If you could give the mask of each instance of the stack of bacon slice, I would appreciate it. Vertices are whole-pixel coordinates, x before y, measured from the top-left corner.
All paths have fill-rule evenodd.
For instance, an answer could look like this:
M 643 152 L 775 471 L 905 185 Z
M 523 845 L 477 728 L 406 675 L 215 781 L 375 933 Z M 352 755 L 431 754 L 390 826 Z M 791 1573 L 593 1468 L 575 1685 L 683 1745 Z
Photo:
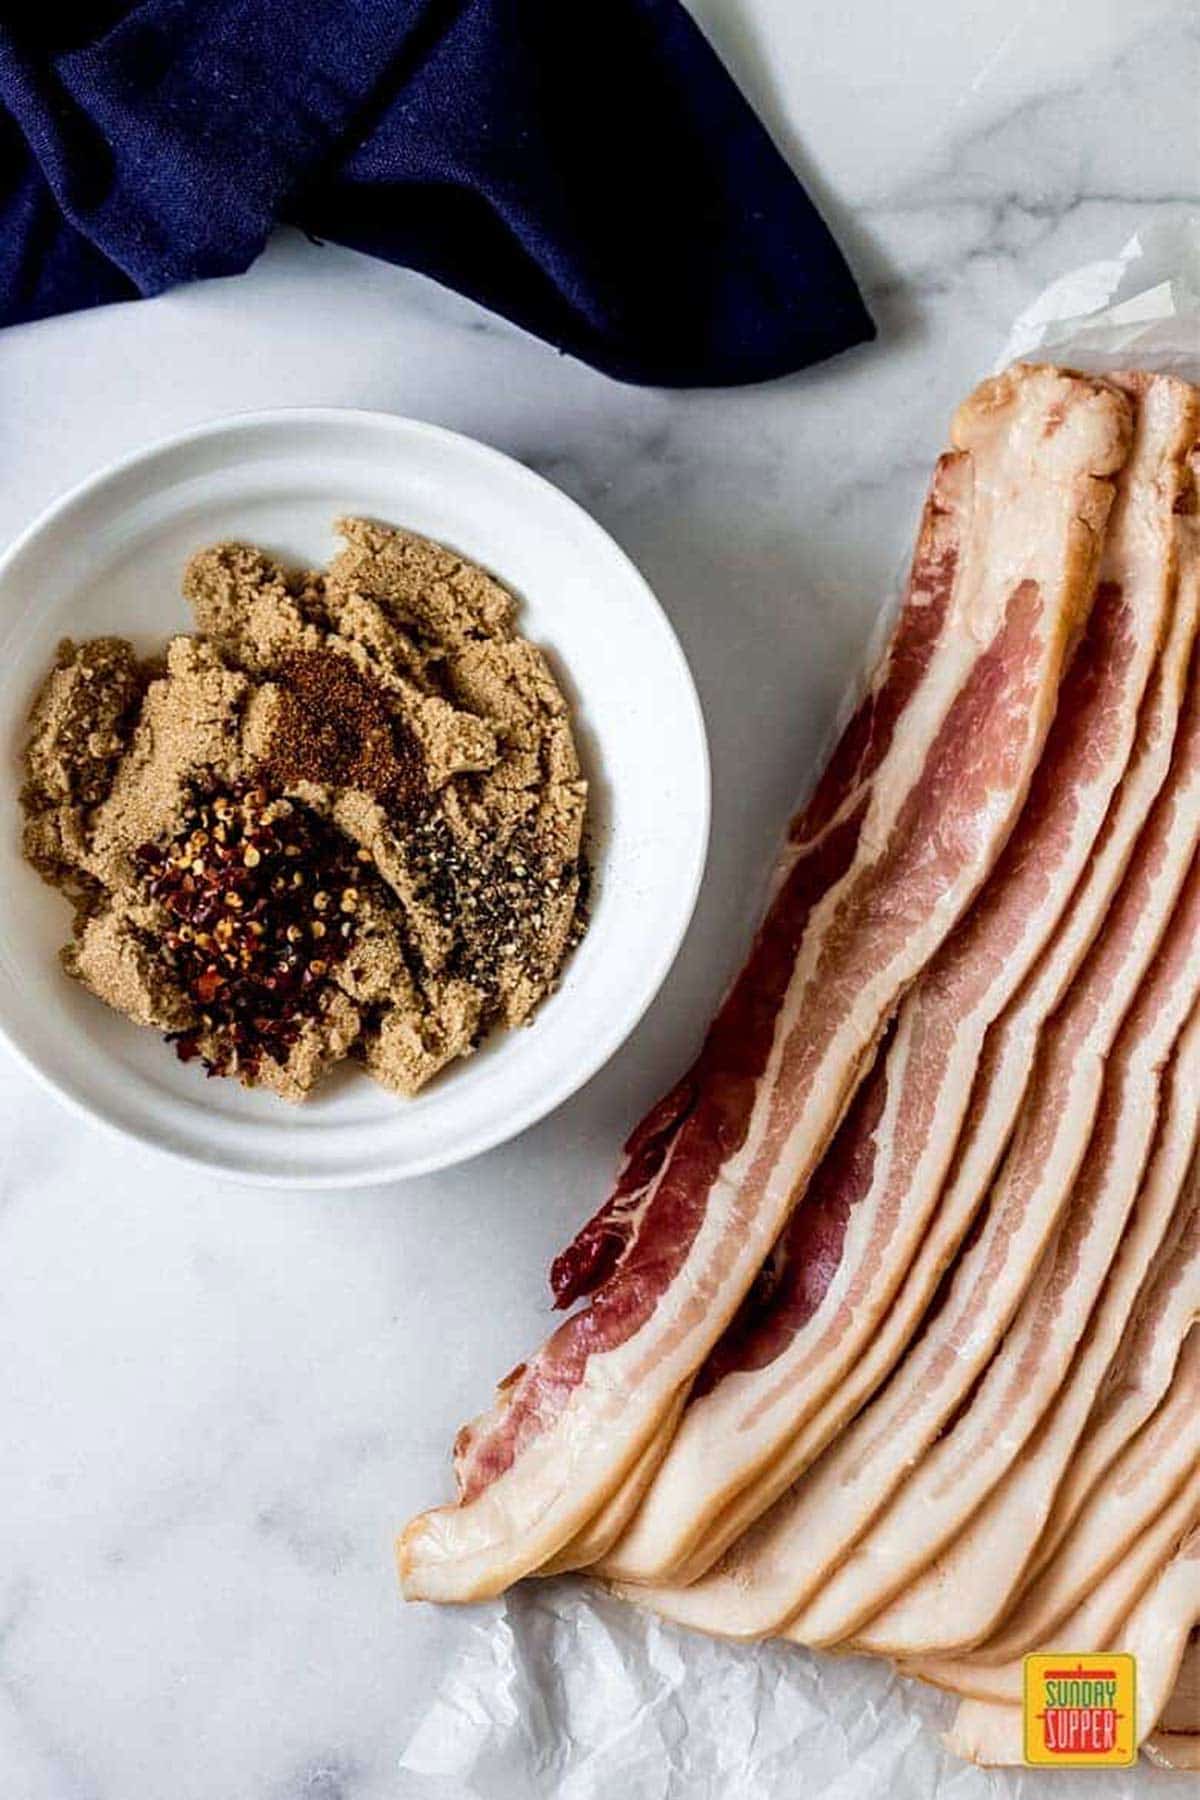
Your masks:
M 1014 1657 L 1087 1606 L 1094 1576 L 1108 1581 L 1104 1645 L 1180 1625 L 1197 1508 L 1178 1510 L 1195 1465 L 1176 1444 L 1156 1480 L 1127 1480 L 1141 1438 L 1188 1405 L 1198 1293 L 1196 1167 L 1200 1073 L 1200 517 L 1196 502 L 1200 393 L 1165 376 L 1094 377 L 1024 365 L 982 386 L 961 408 L 931 486 L 907 592 L 886 654 L 785 847 L 767 917 L 692 1069 L 632 1136 L 614 1193 L 554 1266 L 558 1304 L 585 1302 L 500 1388 L 493 1409 L 458 1434 L 458 1502 L 415 1519 L 399 1541 L 400 1573 L 409 1596 L 463 1601 L 495 1594 L 523 1574 L 589 1566 L 641 1604 L 719 1635 L 872 1648 L 1004 1715 Z M 1123 1480 L 1120 1528 L 1137 1584 L 1093 1567 L 1097 1509 Z M 1011 1721 L 966 1715 L 953 1741 L 973 1754 L 1003 1761 Z M 1178 1659 L 1154 1675 L 1165 1706 Z

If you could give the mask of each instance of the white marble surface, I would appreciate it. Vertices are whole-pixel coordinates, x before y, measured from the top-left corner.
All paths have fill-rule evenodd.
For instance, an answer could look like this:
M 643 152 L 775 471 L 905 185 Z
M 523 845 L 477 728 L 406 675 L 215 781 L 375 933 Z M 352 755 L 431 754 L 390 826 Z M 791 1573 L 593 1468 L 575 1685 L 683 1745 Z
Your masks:
M 690 655 L 707 711 L 716 773 L 715 836 L 707 883 L 686 949 L 652 1013 L 622 1055 L 565 1109 L 505 1149 L 456 1172 L 368 1195 L 263 1193 L 218 1185 L 93 1132 L 64 1113 L 0 1052 L 0 1794 L 7 1800 L 381 1800 L 449 1791 L 398 1769 L 401 1747 L 471 1620 L 400 1605 L 390 1573 L 392 1528 L 444 1489 L 450 1435 L 546 1323 L 546 1261 L 600 1196 L 622 1134 L 693 1046 L 752 921 L 774 836 L 804 780 L 907 545 L 918 496 L 953 402 L 992 362 L 1014 315 L 1059 270 L 1115 251 L 1140 224 L 1181 211 L 1200 185 L 1194 122 L 1198 45 L 1186 0 L 957 0 L 698 0 L 697 12 L 839 229 L 882 328 L 879 344 L 798 379 L 742 393 L 668 395 L 613 385 L 418 278 L 284 236 L 245 279 L 0 335 L 0 541 L 67 485 L 117 453 L 224 410 L 298 402 L 386 407 L 466 430 L 531 462 L 597 514 L 655 583 Z

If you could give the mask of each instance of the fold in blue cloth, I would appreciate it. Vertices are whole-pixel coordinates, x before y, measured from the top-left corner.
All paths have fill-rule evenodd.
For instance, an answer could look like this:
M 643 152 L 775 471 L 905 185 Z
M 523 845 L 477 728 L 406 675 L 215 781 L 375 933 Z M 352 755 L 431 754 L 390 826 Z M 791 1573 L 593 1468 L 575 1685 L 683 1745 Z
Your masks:
M 160 292 L 179 283 L 247 269 L 279 221 L 430 275 L 619 379 L 671 386 L 754 382 L 795 370 L 873 336 L 873 326 L 836 245 L 799 183 L 678 0 L 97 0 L 80 7 L 22 2 L 0 11 L 0 324 Z

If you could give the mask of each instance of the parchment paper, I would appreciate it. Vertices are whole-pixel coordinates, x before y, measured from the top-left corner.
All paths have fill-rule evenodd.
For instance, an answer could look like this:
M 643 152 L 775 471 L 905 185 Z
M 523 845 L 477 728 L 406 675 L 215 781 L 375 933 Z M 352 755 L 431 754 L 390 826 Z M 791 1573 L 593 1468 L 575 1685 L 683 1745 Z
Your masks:
M 1126 1771 L 986 1771 L 965 1765 L 945 1751 L 938 1736 L 953 1715 L 955 1701 L 897 1674 L 882 1660 L 815 1653 L 777 1643 L 735 1647 L 674 1628 L 576 1578 L 525 1582 L 498 1602 L 463 1613 L 463 1646 L 400 1760 L 410 1791 L 465 1800 L 798 1800 L 1153 1800 L 1196 1799 L 1196 1780 L 1139 1767 Z M 1052 284 L 1017 320 L 996 367 L 1020 358 L 1067 362 L 1099 372 L 1132 365 L 1172 372 L 1200 382 L 1200 224 L 1137 235 L 1118 256 L 1068 273 Z

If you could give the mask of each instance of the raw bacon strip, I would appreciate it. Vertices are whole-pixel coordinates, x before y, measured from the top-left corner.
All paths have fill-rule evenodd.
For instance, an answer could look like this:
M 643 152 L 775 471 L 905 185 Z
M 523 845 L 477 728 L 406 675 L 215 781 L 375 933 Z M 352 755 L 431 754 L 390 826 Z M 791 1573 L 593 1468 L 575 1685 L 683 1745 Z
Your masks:
M 543 1564 L 537 1572 L 539 1576 L 548 1576 L 588 1567 L 599 1559 L 627 1528 L 668 1447 L 683 1411 L 686 1395 L 685 1389 L 677 1396 L 660 1428 L 628 1475 L 609 1500 L 560 1553 Z
M 1135 1655 L 1137 1662 L 1135 1743 L 1140 1745 L 1152 1731 L 1167 1704 L 1179 1670 L 1190 1633 L 1200 1614 L 1200 1530 L 1192 1533 L 1138 1603 L 1113 1642 L 1103 1648 Z M 1011 1765 L 1023 1762 L 1022 1709 L 978 1701 L 963 1701 L 945 1742 L 954 1753 L 985 1765 Z
M 912 578 L 889 641 L 810 798 L 793 819 L 771 884 L 774 897 L 800 860 L 813 854 L 830 833 L 869 800 L 872 783 L 918 690 L 949 645 L 946 629 L 958 557 L 958 538 L 952 522 L 963 505 L 962 470 L 944 461 L 935 477 Z M 557 1306 L 566 1306 L 595 1291 L 613 1270 L 631 1238 L 638 1211 L 665 1162 L 678 1127 L 694 1109 L 707 1080 L 737 1065 L 741 1034 L 747 1023 L 744 1006 L 735 1005 L 742 980 L 708 1032 L 701 1054 L 689 1071 L 641 1122 L 624 1146 L 624 1164 L 611 1197 L 556 1260 L 550 1277 Z
M 1143 1743 L 1142 1750 L 1148 1761 L 1163 1769 L 1178 1772 L 1192 1772 L 1200 1769 L 1200 1733 L 1164 1732 L 1153 1732 Z
M 1172 1692 L 1158 1722 L 1160 1730 L 1166 1733 L 1200 1733 L 1200 1632 L 1193 1631 L 1188 1641 Z
M 1174 1687 L 1158 1722 L 1158 1729 L 1144 1742 L 1143 1749 L 1149 1760 L 1160 1767 L 1188 1772 L 1200 1770 L 1200 1634 L 1194 1629 L 1187 1644 Z
M 1151 1581 L 1175 1553 L 1180 1543 L 1200 1520 L 1200 1469 L 1196 1470 L 1106 1574 L 1090 1588 L 1083 1600 L 1056 1623 L 1052 1635 L 1041 1639 L 1035 1649 L 1045 1653 L 1057 1644 L 1087 1649 L 1108 1644 Z M 1024 1656 L 994 1665 L 969 1656 L 957 1658 L 921 1658 L 903 1662 L 901 1670 L 963 1697 L 1020 1705 L 1023 1692 Z
M 1101 935 L 1047 1031 L 1012 1147 L 992 1191 L 983 1229 L 957 1265 L 947 1296 L 885 1390 L 786 1495 L 732 1547 L 716 1570 L 689 1587 L 648 1589 L 646 1603 L 677 1621 L 739 1638 L 767 1635 L 786 1625 L 797 1641 L 837 1641 L 861 1621 L 844 1622 L 835 1572 L 981 1375 L 1020 1301 L 1057 1220 L 1088 1143 L 1102 1085 L 1105 1057 L 1168 922 L 1191 865 L 1200 831 L 1200 686 L 1198 680 L 1190 691 L 1169 777 L 1158 797 Z
M 1200 1453 L 1200 1327 L 1196 1327 L 1186 1343 L 1168 1393 L 1158 1411 L 1134 1438 L 1090 1497 L 1050 1562 L 1028 1589 L 1001 1630 L 975 1652 L 980 1661 L 1005 1662 L 1025 1653 L 1054 1630 L 1062 1614 L 1075 1606 L 1095 1582 L 1117 1563 L 1125 1550 L 1195 1470 Z
M 1018 1114 L 1044 1020 L 1062 998 L 1096 934 L 1127 865 L 1130 853 L 1169 768 L 1200 612 L 1200 524 L 1195 505 L 1197 457 L 1191 457 L 1186 501 L 1192 509 L 1179 516 L 1180 580 L 1169 636 L 1142 706 L 1134 751 L 1088 866 L 1062 922 L 1025 987 L 989 1032 L 945 1190 L 916 1256 L 889 1311 L 851 1369 L 770 1466 L 729 1503 L 673 1578 L 674 1587 L 693 1583 L 827 1447 L 878 1388 L 908 1344 L 984 1198 Z
M 1157 1120 L 1160 1067 L 1175 1034 L 1181 1001 L 1194 1011 L 1200 987 L 1200 858 L 1191 880 L 1193 906 L 1182 905 L 1113 1051 L 1091 1143 L 1063 1220 L 998 1354 L 967 1409 L 919 1467 L 885 1516 L 852 1555 L 851 1565 L 862 1567 L 860 1593 L 879 1578 L 870 1565 L 887 1569 L 886 1582 L 900 1584 L 905 1557 L 923 1560 L 932 1540 L 949 1545 L 942 1560 L 925 1569 L 854 1634 L 855 1647 L 899 1658 L 978 1643 L 999 1618 L 1016 1583 L 1021 1552 L 1037 1542 L 1074 1439 L 1084 1427 L 1092 1398 L 1119 1342 L 1155 1244 L 1165 1230 L 1194 1145 L 1194 1116 L 1176 1150 L 1174 1186 L 1160 1200 L 1150 1241 L 1136 1216 L 1125 1229 Z M 1200 1073 L 1200 1016 L 1183 1046 L 1183 1077 L 1194 1097 Z M 1086 1324 L 1087 1338 L 1063 1392 L 1063 1382 Z M 1130 1267 L 1129 1249 L 1140 1240 L 1136 1267 Z M 1172 1136 L 1169 1113 L 1158 1151 Z M 1032 1423 L 1045 1420 L 1039 1443 Z M 1021 1508 L 1032 1499 L 1032 1518 Z
M 1184 1336 L 1200 1312 L 1200 1162 L 1192 1168 L 1185 1201 L 1172 1232 L 1159 1250 L 1135 1318 L 1088 1420 L 1086 1434 L 1055 1498 L 1050 1526 L 1038 1544 L 1031 1577 L 1049 1561 L 1102 1473 L 1154 1411 L 1169 1386 Z M 1193 1111 L 1200 1105 L 1200 1071 L 1189 1099 Z
M 967 505 L 964 467 L 947 456 L 935 473 L 906 595 L 889 641 L 811 796 L 792 821 L 771 882 L 771 898 L 796 880 L 797 865 L 817 855 L 830 835 L 868 806 L 875 777 L 891 747 L 896 730 L 926 679 L 938 680 L 938 662 L 958 648 L 948 626 L 959 552 L 959 527 Z M 614 1271 L 637 1231 L 641 1215 L 680 1129 L 697 1107 L 706 1086 L 715 1080 L 736 1078 L 742 1068 L 747 1033 L 753 1033 L 755 1009 L 779 1004 L 790 972 L 784 943 L 775 955 L 763 931 L 751 957 L 715 1019 L 695 1063 L 636 1128 L 624 1146 L 622 1166 L 612 1194 L 553 1263 L 550 1280 L 556 1306 L 563 1309 L 597 1290 Z M 456 1446 L 463 1486 L 470 1482 L 470 1460 L 463 1445 Z
M 1193 1630 L 1187 1644 L 1174 1687 L 1158 1722 L 1158 1728 L 1145 1742 L 1143 1749 L 1149 1760 L 1160 1767 L 1189 1772 L 1200 1770 L 1200 1632 Z
M 1193 855 L 1189 874 L 1155 958 L 1115 1041 L 1112 1028 L 1123 1009 L 1121 973 L 1138 923 L 1119 910 L 1062 1011 L 1051 1023 L 1012 1152 L 991 1205 L 1009 1244 L 1037 1235 L 1039 1219 L 1062 1220 L 1033 1273 L 1001 1348 L 968 1404 L 816 1598 L 788 1628 L 801 1642 L 836 1643 L 849 1638 L 919 1572 L 968 1519 L 1030 1435 L 1061 1385 L 1108 1270 L 1140 1181 L 1156 1125 L 1160 1077 L 1176 1038 L 1200 993 L 1200 855 Z M 996 1343 L 996 1299 L 1017 1269 L 1002 1247 L 993 1246 L 992 1268 L 982 1259 L 966 1309 L 941 1338 L 936 1319 L 930 1335 L 963 1366 L 949 1384 L 959 1406 L 987 1360 L 978 1349 Z M 1192 808 L 1191 844 L 1200 840 L 1200 780 Z M 940 1372 L 925 1365 L 914 1377 L 937 1393 Z M 927 1648 L 917 1637 L 902 1648 Z
M 984 890 L 907 997 L 894 1033 L 856 1098 L 764 1270 L 733 1323 L 702 1368 L 682 1423 L 628 1534 L 598 1566 L 604 1576 L 629 1581 L 693 1580 L 732 1540 L 717 1522 L 739 1491 L 766 1469 L 755 1490 L 761 1510 L 794 1478 L 781 1450 L 848 1369 L 883 1314 L 914 1255 L 943 1185 L 987 1031 L 1047 941 L 1085 866 L 1131 752 L 1140 704 L 1177 587 L 1176 504 L 1183 490 L 1186 458 L 1200 429 L 1200 396 L 1184 383 L 1157 376 L 1115 377 L 1136 404 L 1133 448 L 1117 485 L 1088 631 L 1063 681 L 1056 715 L 1023 812 Z
M 825 867 L 828 839 L 865 814 L 875 776 L 923 682 L 944 690 L 943 666 L 961 657 L 962 643 L 948 627 L 962 532 L 969 504 L 963 462 L 946 456 L 935 475 L 907 594 L 888 644 L 811 797 L 792 822 L 771 883 L 772 896 L 791 890 L 800 904 L 807 904 L 803 884 L 806 864 L 813 864 L 812 893 L 837 876 L 840 865 Z M 733 1100 L 761 1073 L 761 1058 L 748 1062 L 747 1047 L 762 1039 L 785 992 L 804 915 L 795 906 L 772 909 L 749 960 L 720 1011 L 692 1068 L 644 1119 L 625 1145 L 623 1166 L 611 1197 L 555 1261 L 550 1276 L 556 1306 L 565 1307 L 598 1290 L 614 1271 L 638 1234 L 662 1168 L 684 1126 L 697 1137 L 723 1124 L 703 1102 L 706 1089 L 730 1089 Z M 641 1455 L 619 1490 L 579 1537 L 545 1565 L 548 1573 L 583 1566 L 595 1561 L 622 1532 L 668 1448 L 678 1415 L 663 1420 L 660 1442 Z M 455 1443 L 455 1470 L 460 1493 L 470 1493 L 490 1479 L 491 1437 L 467 1426 Z
M 906 596 L 888 643 L 811 796 L 793 820 L 773 876 L 771 893 L 800 888 L 800 864 L 818 857 L 829 835 L 866 809 L 875 775 L 891 747 L 897 726 L 926 678 L 938 679 L 938 658 L 957 648 L 947 627 L 958 557 L 959 522 L 965 515 L 964 466 L 944 457 L 935 475 Z M 692 1068 L 650 1111 L 624 1145 L 623 1164 L 610 1198 L 555 1260 L 550 1277 L 556 1306 L 563 1308 L 596 1291 L 611 1275 L 639 1229 L 640 1221 L 678 1131 L 697 1109 L 706 1085 L 754 1077 L 754 1068 L 743 1070 L 747 1040 L 755 1035 L 756 1014 L 780 1002 L 790 971 L 788 933 L 803 925 L 803 915 L 779 920 L 786 930 L 774 937 L 764 928 L 746 966 L 719 1013 Z M 621 1532 L 668 1446 L 677 1415 L 663 1420 L 661 1443 L 647 1448 L 604 1511 L 604 1522 L 590 1521 L 587 1530 L 604 1536 L 594 1549 L 583 1536 L 542 1567 L 549 1573 L 590 1563 Z M 461 1494 L 486 1483 L 491 1440 L 466 1426 L 454 1446 L 456 1479 Z M 815 890 L 826 871 L 818 864 Z M 619 1516 L 615 1527 L 609 1517 L 609 1507 Z
M 956 557 L 948 623 L 957 653 L 938 652 L 939 681 L 921 683 L 861 806 L 828 831 L 814 856 L 800 858 L 776 896 L 751 964 L 788 969 L 782 993 L 764 1006 L 753 978 L 736 985 L 748 1022 L 737 1071 L 709 1083 L 673 1140 L 622 1260 L 592 1298 L 506 1385 L 494 1413 L 471 1428 L 470 1483 L 458 1503 L 414 1520 L 397 1546 L 401 1575 L 410 1597 L 468 1600 L 494 1594 L 556 1553 L 603 1506 L 646 1447 L 672 1400 L 729 1321 L 831 1134 L 891 1009 L 969 902 L 1010 829 L 1044 739 L 1065 651 L 1087 608 L 1112 491 L 1107 480 L 1128 448 L 1129 405 L 1105 385 L 1047 370 L 1019 369 L 988 383 L 962 408 L 955 424 L 956 454 L 942 464 L 916 567 L 918 586 L 946 576 L 947 557 Z
M 625 1145 L 624 1162 L 612 1195 L 555 1261 L 550 1275 L 556 1306 L 565 1307 L 603 1287 L 638 1237 L 668 1157 L 725 1135 L 734 1149 L 768 1055 L 775 1014 L 782 1005 L 809 913 L 846 870 L 870 805 L 875 777 L 891 750 L 898 722 L 918 707 L 922 688 L 946 696 L 950 678 L 962 669 L 962 594 L 957 571 L 972 512 L 969 457 L 948 455 L 939 460 L 927 501 L 905 600 L 881 662 L 808 802 L 793 820 L 772 881 L 773 902 L 745 965 L 715 1019 L 693 1068 L 653 1108 Z M 461 1429 L 453 1450 L 460 1499 L 486 1487 L 512 1449 L 503 1418 L 497 1433 L 492 1414 Z M 621 1486 L 627 1488 L 656 1453 L 647 1447 Z M 573 1545 L 552 1560 L 557 1567 L 575 1566 Z

